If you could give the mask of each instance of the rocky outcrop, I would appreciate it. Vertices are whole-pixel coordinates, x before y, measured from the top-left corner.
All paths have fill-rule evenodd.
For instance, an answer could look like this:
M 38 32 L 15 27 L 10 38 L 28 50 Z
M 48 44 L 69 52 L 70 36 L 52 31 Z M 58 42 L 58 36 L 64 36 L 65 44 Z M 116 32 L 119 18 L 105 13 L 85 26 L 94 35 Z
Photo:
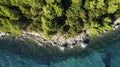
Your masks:
M 9 35 L 9 33 L 4 32 L 0 32 L 0 37 L 3 37 Z
M 119 18 L 114 22 L 113 26 L 113 30 L 117 29 L 120 25 L 120 18 Z

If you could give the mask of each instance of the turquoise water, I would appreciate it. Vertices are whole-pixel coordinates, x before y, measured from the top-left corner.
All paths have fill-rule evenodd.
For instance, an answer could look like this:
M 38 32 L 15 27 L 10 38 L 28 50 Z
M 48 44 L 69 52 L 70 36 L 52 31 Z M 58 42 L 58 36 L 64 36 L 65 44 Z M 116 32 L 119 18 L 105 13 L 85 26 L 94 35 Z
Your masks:
M 68 49 L 63 52 L 56 47 L 52 47 L 48 45 L 46 45 L 43 47 L 36 45 L 36 43 L 30 39 L 26 39 L 26 40 L 21 38 L 21 39 L 14 41 L 11 37 L 7 38 L 4 38 L 0 39 L 0 67 L 120 67 L 120 31 L 118 30 L 117 30 L 113 32 L 110 32 L 103 37 L 104 36 L 95 38 L 97 37 L 91 38 L 90 44 L 86 49 L 82 50 L 77 47 L 74 49 L 70 50 Z

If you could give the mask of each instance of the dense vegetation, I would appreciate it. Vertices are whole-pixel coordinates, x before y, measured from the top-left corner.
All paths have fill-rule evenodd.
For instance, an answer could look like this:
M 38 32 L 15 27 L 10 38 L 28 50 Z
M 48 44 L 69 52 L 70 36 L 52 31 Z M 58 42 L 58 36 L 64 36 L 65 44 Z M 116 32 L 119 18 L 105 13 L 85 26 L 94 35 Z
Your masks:
M 22 30 L 32 31 L 39 32 L 43 32 L 46 37 L 50 37 L 56 33 L 65 34 L 72 36 L 82 33 L 83 30 L 87 30 L 93 35 L 103 31 L 104 30 L 110 30 L 112 27 L 112 21 L 117 18 L 120 17 L 120 0 L 0 0 L 0 31 L 4 31 L 13 33 L 20 34 Z

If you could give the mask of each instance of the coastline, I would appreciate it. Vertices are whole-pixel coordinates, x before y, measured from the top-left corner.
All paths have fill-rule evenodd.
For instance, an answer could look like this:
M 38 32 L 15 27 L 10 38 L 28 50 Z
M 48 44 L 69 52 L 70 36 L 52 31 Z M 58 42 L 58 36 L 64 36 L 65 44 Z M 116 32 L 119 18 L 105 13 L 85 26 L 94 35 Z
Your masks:
M 87 33 L 83 33 L 74 37 L 75 38 L 69 38 L 67 39 L 62 36 L 57 35 L 59 34 L 53 36 L 51 39 L 49 39 L 45 38 L 43 34 L 42 33 L 38 33 L 32 32 L 23 31 L 23 37 L 31 38 L 36 40 L 37 41 L 39 46 L 44 46 L 42 45 L 48 43 L 52 46 L 56 46 L 60 48 L 62 50 L 64 50 L 66 48 L 74 48 L 76 46 L 81 46 L 79 47 L 84 48 L 89 44 L 87 43 L 86 43 L 83 41 L 88 40 L 90 40 L 87 38 L 89 38 Z
M 69 38 L 67 39 L 62 36 L 56 35 L 55 35 L 50 39 L 45 38 L 43 34 L 42 33 L 38 33 L 32 32 L 23 31 L 23 33 L 21 37 L 26 38 L 31 38 L 37 42 L 38 44 L 38 46 L 43 46 L 43 45 L 48 43 L 52 46 L 56 46 L 60 48 L 62 50 L 64 50 L 66 48 L 74 48 L 76 46 L 80 46 L 81 48 L 85 48 L 88 44 L 83 41 L 88 40 L 89 40 L 88 37 L 89 39 L 88 34 L 84 33 L 80 34 L 81 35 L 76 36 L 73 38 Z M 0 32 L 0 37 L 10 36 L 10 34 L 6 32 Z M 14 39 L 14 40 L 18 40 L 16 39 L 19 38 L 19 36 L 15 36 Z
M 21 57 L 22 56 L 23 57 L 24 56 L 24 58 L 30 59 L 28 57 L 30 57 L 32 60 L 35 60 L 35 61 L 41 61 L 42 64 L 50 64 L 50 63 L 57 63 L 58 62 L 58 63 L 64 61 L 69 62 L 65 60 L 68 60 L 69 58 L 76 58 L 76 59 L 80 58 L 81 60 L 82 58 L 86 58 L 87 56 L 91 56 L 94 52 L 98 52 L 97 54 L 100 52 L 101 53 L 102 50 L 103 50 L 102 55 L 104 51 L 107 52 L 107 50 L 106 49 L 109 49 L 110 50 L 110 52 L 112 51 L 113 52 L 111 49 L 114 49 L 114 51 L 118 51 L 119 48 L 118 46 L 119 46 L 119 44 L 118 45 L 115 44 L 116 42 L 119 42 L 120 41 L 120 37 L 117 36 L 119 35 L 120 31 L 119 29 L 120 29 L 120 28 L 116 30 L 115 30 L 115 32 L 114 31 L 110 31 L 110 33 L 107 33 L 107 34 L 106 33 L 104 37 L 99 36 L 98 38 L 96 37 L 96 39 L 94 39 L 95 40 L 93 44 L 91 44 L 91 42 L 90 42 L 90 45 L 92 45 L 92 46 L 90 46 L 89 45 L 85 49 L 81 49 L 78 47 L 77 48 L 76 47 L 74 49 L 69 49 L 69 50 L 66 49 L 66 50 L 63 51 L 59 50 L 59 48 L 53 47 L 51 45 L 50 47 L 46 47 L 46 46 L 38 46 L 37 43 L 35 42 L 35 44 L 33 44 L 34 43 L 33 38 L 31 42 L 31 39 L 29 41 L 28 38 L 23 41 L 23 40 L 21 41 L 21 39 L 19 40 L 19 38 L 15 42 L 14 45 L 12 45 L 12 42 L 10 46 L 10 42 L 9 42 L 10 39 L 11 41 L 14 40 L 9 38 L 9 39 L 7 39 L 5 42 L 4 40 L 0 40 L 1 41 L 1 50 L 4 50 L 5 49 L 5 50 L 8 50 L 9 53 L 6 54 L 8 56 L 7 54 L 9 54 L 11 52 L 12 55 L 14 55 L 14 54 L 17 55 Z M 3 44 L 2 42 L 4 42 L 4 43 L 8 43 L 8 45 Z M 111 33 L 114 33 L 114 35 L 116 35 L 115 37 L 113 35 L 111 35 Z M 114 46 L 118 47 L 118 49 L 115 49 Z M 116 31 L 119 30 L 118 32 L 119 32 L 118 34 Z M 116 38 L 118 37 L 119 39 L 116 40 Z M 28 60 L 28 62 L 31 62 Z M 4 38 L 5 40 L 6 38 Z M 2 55 L 4 55 L 3 53 Z M 98 59 L 98 57 L 96 59 Z M 83 61 L 81 61 L 82 63 Z M 106 35 L 107 35 L 107 38 Z M 103 38 L 101 39 L 101 38 Z M 111 40 L 111 39 L 113 39 Z M 20 43 L 22 43 L 20 44 Z M 115 43 L 113 44 L 113 43 Z M 2 48 L 2 47 L 4 47 Z M 116 53 L 115 54 L 116 55 Z M 101 57 L 101 55 L 100 56 Z M 48 59 L 50 59 L 48 60 Z M 109 36 L 108 36 L 109 35 Z M 22 37 L 21 37 L 22 38 Z M 100 38 L 99 38 L 100 37 Z M 115 40 L 114 39 L 115 39 Z M 19 41 L 18 40 L 19 40 Z M 32 41 L 33 41 L 33 42 Z M 103 42 L 103 43 L 102 43 Z M 26 44 L 25 44 L 26 43 Z M 107 46 L 106 46 L 107 45 Z M 111 47 L 111 48 L 110 48 Z M 100 51 L 101 50 L 101 51 Z M 16 52 L 17 51 L 17 52 Z M 12 58 L 13 58 L 13 57 Z M 37 58 L 36 57 L 37 57 Z M 88 59 L 88 58 L 87 58 Z M 70 60 L 71 61 L 71 60 Z M 43 62 L 42 62 L 43 61 Z M 15 64 L 15 63 L 14 63 Z
M 81 46 L 79 47 L 83 49 L 87 47 L 87 45 L 89 45 L 90 38 L 89 40 L 90 37 L 88 36 L 91 36 L 89 32 L 87 31 L 86 31 L 83 33 L 76 36 L 72 38 L 69 38 L 67 39 L 62 36 L 61 36 L 58 34 L 54 35 L 51 39 L 46 38 L 42 33 L 38 33 L 25 31 L 23 29 L 22 37 L 25 38 L 31 38 L 35 40 L 36 40 L 36 41 L 38 44 L 38 46 L 45 46 L 43 45 L 48 43 L 52 46 L 56 46 L 60 48 L 62 50 L 64 50 L 66 48 L 74 48 L 76 46 Z M 112 31 L 113 30 L 115 30 L 119 27 L 120 21 L 120 19 L 118 19 L 114 22 L 113 27 Z M 0 32 L 0 37 L 9 36 L 10 34 L 6 32 Z M 98 36 L 103 35 L 108 32 L 110 31 L 103 31 L 103 33 L 102 34 L 98 34 L 100 35 Z M 14 40 L 15 39 L 16 39 L 20 36 L 15 36 Z

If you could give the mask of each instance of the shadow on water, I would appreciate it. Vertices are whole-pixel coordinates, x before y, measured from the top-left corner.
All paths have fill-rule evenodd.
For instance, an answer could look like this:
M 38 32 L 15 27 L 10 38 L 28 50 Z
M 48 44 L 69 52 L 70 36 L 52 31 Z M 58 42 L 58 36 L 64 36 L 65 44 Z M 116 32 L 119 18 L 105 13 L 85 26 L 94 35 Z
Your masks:
M 93 52 L 93 51 L 97 51 L 95 50 L 99 51 L 99 49 L 108 47 L 112 45 L 112 44 L 117 42 L 120 38 L 120 30 L 114 30 L 116 31 L 109 32 L 109 33 L 104 35 L 104 38 L 103 36 L 95 37 L 94 36 L 91 38 L 89 46 L 84 49 L 85 50 L 81 49 L 79 48 L 81 47 L 75 47 L 75 49 L 67 49 L 64 51 L 58 50 L 58 47 L 53 47 L 47 44 L 47 47 L 46 45 L 42 46 L 43 47 L 37 45 L 36 42 L 32 41 L 34 40 L 28 39 L 19 39 L 15 41 L 14 42 L 12 37 L 7 37 L 3 39 L 0 40 L 0 50 L 4 50 L 3 51 L 5 50 L 13 54 L 15 54 L 22 58 L 27 58 L 37 61 L 39 63 L 49 65 L 52 63 L 62 62 L 62 61 L 72 57 L 76 58 L 80 57 L 78 58 L 82 57 L 81 58 L 86 56 Z M 107 63 L 109 62 L 107 61 L 106 61 L 102 60 Z M 107 57 L 106 59 L 108 59 Z

